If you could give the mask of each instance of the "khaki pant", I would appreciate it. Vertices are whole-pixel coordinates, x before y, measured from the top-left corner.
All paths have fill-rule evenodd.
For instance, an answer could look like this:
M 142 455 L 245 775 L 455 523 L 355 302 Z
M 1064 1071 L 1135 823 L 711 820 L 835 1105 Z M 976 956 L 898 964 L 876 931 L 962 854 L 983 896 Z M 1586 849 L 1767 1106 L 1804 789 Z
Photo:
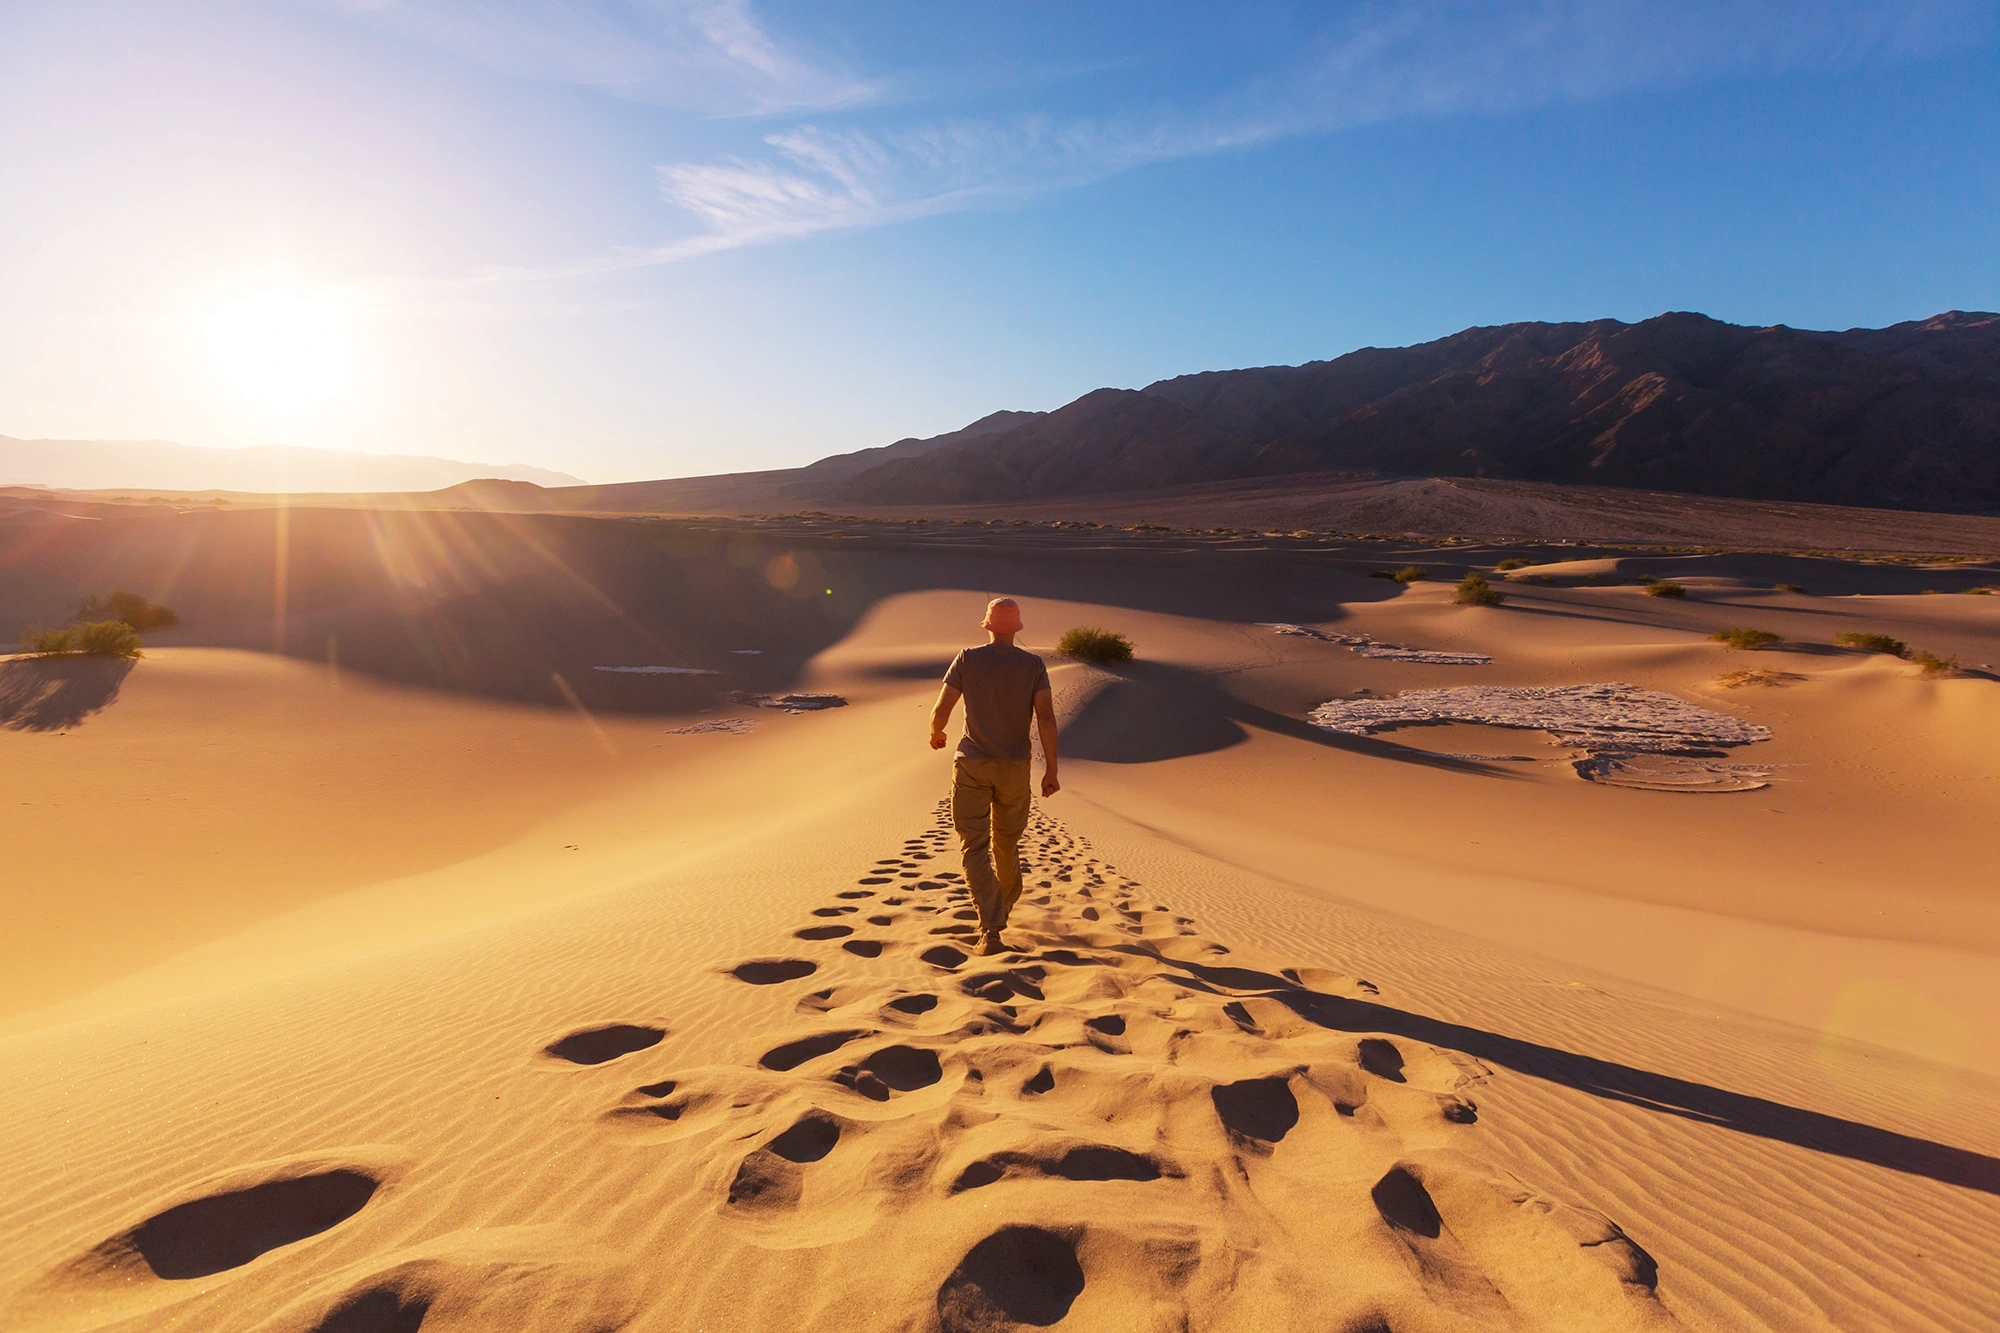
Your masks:
M 965 757 L 954 758 L 952 805 L 953 822 L 960 840 L 965 877 L 984 932 L 996 932 L 1004 927 L 1023 887 L 1018 848 L 1031 812 L 1030 762 Z

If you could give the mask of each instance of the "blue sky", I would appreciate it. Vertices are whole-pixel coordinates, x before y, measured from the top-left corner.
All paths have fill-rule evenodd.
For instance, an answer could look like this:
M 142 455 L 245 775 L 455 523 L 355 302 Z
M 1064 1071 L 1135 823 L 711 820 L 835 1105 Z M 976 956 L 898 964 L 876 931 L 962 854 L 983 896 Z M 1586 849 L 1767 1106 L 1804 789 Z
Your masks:
M 2000 4 L 1939 0 L 1133 5 L 750 4 L 727 0 L 365 0 L 29 4 L 0 3 L 0 434 L 242 444 L 282 442 L 541 464 L 601 481 L 770 467 L 954 427 L 996 408 L 1052 408 L 1087 390 L 1204 369 L 1303 361 L 1518 319 L 1636 318 L 1687 308 L 1741 323 L 1850 328 L 2000 304 Z

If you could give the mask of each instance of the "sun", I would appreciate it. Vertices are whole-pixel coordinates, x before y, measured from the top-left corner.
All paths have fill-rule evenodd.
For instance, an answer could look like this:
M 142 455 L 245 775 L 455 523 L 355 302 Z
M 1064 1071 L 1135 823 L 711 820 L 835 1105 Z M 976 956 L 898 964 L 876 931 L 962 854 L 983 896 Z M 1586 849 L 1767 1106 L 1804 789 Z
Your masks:
M 218 298 L 206 317 L 200 321 L 211 366 L 223 386 L 247 406 L 282 418 L 332 405 L 349 386 L 355 367 L 359 335 L 356 304 L 340 291 L 277 275 L 242 281 Z

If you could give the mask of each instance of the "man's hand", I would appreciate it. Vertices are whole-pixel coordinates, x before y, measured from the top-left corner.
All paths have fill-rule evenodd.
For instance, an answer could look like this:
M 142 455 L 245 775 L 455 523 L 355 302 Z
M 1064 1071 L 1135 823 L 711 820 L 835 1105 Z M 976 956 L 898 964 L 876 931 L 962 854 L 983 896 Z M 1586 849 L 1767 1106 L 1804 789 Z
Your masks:
M 1051 766 L 1045 769 L 1041 787 L 1041 793 L 1044 798 L 1054 796 L 1060 789 L 1060 785 L 1055 768 Z
M 943 749 L 948 744 L 946 729 L 953 711 L 962 695 L 959 690 L 948 684 L 943 684 L 930 717 L 929 744 L 933 750 Z

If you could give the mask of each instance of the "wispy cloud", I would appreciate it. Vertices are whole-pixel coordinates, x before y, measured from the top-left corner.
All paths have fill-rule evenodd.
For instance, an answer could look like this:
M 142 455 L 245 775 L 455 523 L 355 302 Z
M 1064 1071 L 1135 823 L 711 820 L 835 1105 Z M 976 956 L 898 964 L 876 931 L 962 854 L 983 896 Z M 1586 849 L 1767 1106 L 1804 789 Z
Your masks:
M 1009 117 L 919 120 L 897 125 L 835 125 L 816 112 L 814 119 L 765 134 L 750 152 L 657 167 L 661 195 L 696 224 L 691 233 L 658 246 L 621 249 L 572 264 L 491 276 L 555 276 L 668 263 L 716 251 L 1007 203 L 1103 179 L 1150 163 L 1230 151 L 1302 134 L 1331 132 L 1402 117 L 1504 112 L 1682 85 L 1706 79 L 1919 58 L 1988 39 L 1993 27 L 1992 5 L 1978 0 L 1636 0 L 1411 0 L 1363 4 L 1330 21 L 1305 49 L 1274 56 L 1270 71 L 1197 106 L 1067 117 L 1028 112 Z
M 755 115 L 856 105 L 874 96 L 874 85 L 782 45 L 754 16 L 747 0 L 318 0 L 323 5 L 493 69 L 521 77 L 586 86 L 635 101 L 711 115 Z

